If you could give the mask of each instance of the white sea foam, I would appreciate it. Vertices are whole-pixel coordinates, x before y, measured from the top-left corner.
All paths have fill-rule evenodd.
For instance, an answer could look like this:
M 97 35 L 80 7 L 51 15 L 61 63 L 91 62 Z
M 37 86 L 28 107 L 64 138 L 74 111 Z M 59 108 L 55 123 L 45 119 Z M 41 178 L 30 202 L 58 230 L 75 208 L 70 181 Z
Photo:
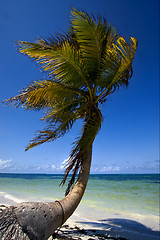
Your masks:
M 26 201 L 23 199 L 21 199 L 14 196 L 5 192 L 0 192 L 0 197 L 1 197 L 7 200 L 10 200 L 16 203 L 20 203 Z

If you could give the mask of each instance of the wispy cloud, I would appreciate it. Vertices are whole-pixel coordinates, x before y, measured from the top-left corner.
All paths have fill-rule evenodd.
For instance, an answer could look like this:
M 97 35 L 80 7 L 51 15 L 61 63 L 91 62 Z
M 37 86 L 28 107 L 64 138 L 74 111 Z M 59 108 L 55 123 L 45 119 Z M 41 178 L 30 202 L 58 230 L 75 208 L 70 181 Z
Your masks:
M 62 163 L 58 164 L 51 164 L 41 165 L 37 167 L 38 172 L 39 171 L 52 172 L 63 173 L 68 159 L 65 159 Z
M 127 166 L 122 169 L 122 172 L 127 173 L 158 173 L 158 167 L 155 165 L 150 164 L 152 163 L 146 163 L 145 161 L 145 164 L 140 166 L 133 165 Z
M 50 162 L 51 163 L 42 163 L 29 165 L 21 163 L 21 164 L 16 162 L 11 159 L 6 160 L 0 159 L 0 171 L 3 172 L 24 173 L 51 173 L 55 174 L 57 173 L 62 174 L 64 173 L 66 164 L 68 159 L 66 159 L 60 163 L 59 164 Z M 159 165 L 158 167 L 159 161 L 157 160 L 151 162 L 147 161 L 144 162 L 139 165 L 133 165 L 129 164 L 129 161 L 124 165 L 119 166 L 118 164 L 111 164 L 101 165 L 93 164 L 91 168 L 91 173 L 100 174 L 108 174 L 115 173 L 113 174 L 120 173 L 157 173 L 159 170 Z
M 37 165 L 33 163 L 33 165 L 29 165 L 21 163 L 21 164 L 16 162 L 11 159 L 7 160 L 0 159 L 0 168 L 1 172 L 10 172 L 21 173 L 26 172 L 31 173 L 64 173 L 65 168 L 68 159 L 66 159 L 59 164 L 54 164 L 52 163 L 48 164 L 40 163 Z
M 118 166 L 103 166 L 101 170 L 100 168 L 100 172 L 110 172 L 117 171 L 115 172 L 119 171 L 118 172 L 120 171 L 120 167 Z
M 12 160 L 11 159 L 9 160 L 4 160 L 0 159 L 0 169 L 5 169 L 11 167 L 12 163 L 11 165 Z
M 106 166 L 108 165 L 105 165 L 101 166 L 93 166 L 91 170 L 92 173 L 109 173 L 116 172 L 120 172 L 120 167 L 116 165 L 110 165 Z

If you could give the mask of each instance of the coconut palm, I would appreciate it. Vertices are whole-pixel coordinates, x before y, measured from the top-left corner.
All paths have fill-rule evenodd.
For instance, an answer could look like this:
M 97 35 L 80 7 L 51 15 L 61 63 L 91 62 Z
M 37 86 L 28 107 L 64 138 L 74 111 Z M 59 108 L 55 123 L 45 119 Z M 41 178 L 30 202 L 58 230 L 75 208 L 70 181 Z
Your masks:
M 21 91 L 18 95 L 7 100 L 5 102 L 11 105 L 13 104 L 17 107 L 22 106 L 26 109 L 33 110 L 37 110 L 46 109 L 43 119 L 46 123 L 46 128 L 40 131 L 36 137 L 29 144 L 26 149 L 27 150 L 43 143 L 53 141 L 62 136 L 70 130 L 77 119 L 83 119 L 83 124 L 81 134 L 75 143 L 68 160 L 62 185 L 64 184 L 69 173 L 73 175 L 69 180 L 65 198 L 59 201 L 51 203 L 23 203 L 16 206 L 11 206 L 2 212 L 0 225 L 1 233 L 1 239 L 7 239 L 7 236 L 17 236 L 17 239 L 47 239 L 60 226 L 70 217 L 78 205 L 84 193 L 89 177 L 92 153 L 92 146 L 95 138 L 101 127 L 102 119 L 102 115 L 100 107 L 108 98 L 113 93 L 121 86 L 127 86 L 132 75 L 132 64 L 135 54 L 137 46 L 137 40 L 132 37 L 126 40 L 118 34 L 116 30 L 111 26 L 107 24 L 106 19 L 100 17 L 97 18 L 82 11 L 71 9 L 71 26 L 69 31 L 64 34 L 59 34 L 52 36 L 48 39 L 38 38 L 36 43 L 22 41 L 18 41 L 19 52 L 27 56 L 37 62 L 46 75 L 46 80 L 35 81 L 26 88 Z M 78 173 L 78 177 L 75 184 L 75 178 Z

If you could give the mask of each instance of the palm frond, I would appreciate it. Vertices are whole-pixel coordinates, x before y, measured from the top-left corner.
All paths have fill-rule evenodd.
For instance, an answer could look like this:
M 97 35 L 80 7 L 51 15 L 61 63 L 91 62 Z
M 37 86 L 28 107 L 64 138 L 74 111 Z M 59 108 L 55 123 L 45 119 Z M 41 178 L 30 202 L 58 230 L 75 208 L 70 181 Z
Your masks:
M 74 144 L 74 146 L 71 153 L 66 166 L 65 175 L 63 180 L 61 184 L 64 184 L 70 171 L 72 171 L 72 176 L 68 184 L 68 186 L 66 190 L 66 195 L 67 195 L 73 186 L 75 180 L 76 174 L 80 168 L 83 161 L 88 153 L 88 150 L 91 145 L 93 142 L 97 134 L 101 127 L 102 117 L 100 110 L 97 108 L 95 108 L 90 114 L 89 120 L 87 117 L 81 132 L 81 136 Z
M 48 57 L 52 56 L 53 52 L 59 48 L 61 48 L 63 44 L 66 40 L 69 40 L 69 36 L 67 35 L 57 34 L 54 36 L 50 34 L 50 37 L 47 39 L 42 38 L 44 37 L 38 37 L 35 43 L 24 41 L 17 41 L 18 50 L 25 55 L 29 56 L 29 57 L 34 59 L 34 58 L 38 60 L 39 56 L 41 59 L 42 55 L 44 57 Z
M 61 83 L 57 83 L 56 81 L 50 80 L 42 80 L 40 81 L 35 81 L 26 88 L 25 88 L 21 91 L 19 95 L 16 96 L 3 101 L 4 104 L 13 105 L 17 106 L 18 108 L 21 104 L 22 105 L 27 109 L 33 110 L 40 110 L 47 107 L 53 107 L 58 103 L 64 102 L 65 99 L 72 101 L 74 99 L 79 99 L 79 95 L 83 100 L 87 101 L 88 97 L 87 93 L 84 90 L 78 89 L 74 87 L 68 87 L 68 86 Z
M 87 84 L 86 73 L 84 72 L 83 65 L 80 58 L 80 54 L 71 43 L 71 41 L 65 41 L 61 44 L 54 46 L 54 44 L 51 45 L 50 42 L 46 42 L 46 40 L 41 39 L 34 43 L 20 41 L 18 42 L 19 48 L 19 52 L 20 52 L 28 56 L 39 64 L 41 65 L 41 67 L 45 72 L 53 77 L 55 77 L 57 81 L 65 83 L 72 86 L 76 86 L 80 88 L 84 88 Z
M 77 100 L 73 101 L 73 98 L 71 103 L 71 100 L 69 104 L 63 102 L 56 105 L 54 109 L 50 107 L 46 113 L 46 114 L 47 115 L 40 120 L 45 120 L 48 124 L 47 128 L 38 132 L 36 137 L 29 142 L 31 143 L 27 146 L 26 151 L 45 142 L 48 142 L 53 141 L 60 137 L 64 136 L 72 127 L 74 122 L 78 119 L 81 118 L 81 119 L 85 117 L 88 113 L 87 111 L 86 102 L 83 101 L 81 102 Z
M 46 110 L 45 116 L 40 120 L 44 120 L 48 123 L 53 123 L 55 120 L 58 121 L 62 122 L 64 117 L 65 120 L 67 116 L 68 118 L 68 114 L 73 113 L 75 114 L 76 119 L 82 118 L 83 119 L 86 114 L 87 110 L 86 105 L 87 107 L 87 103 L 82 99 L 76 99 L 71 101 L 66 100 L 68 101 L 59 102 L 54 108 L 50 108 Z
M 55 123 L 53 124 L 49 124 L 49 126 L 45 129 L 38 132 L 38 136 L 31 140 L 29 145 L 25 148 L 26 151 L 34 147 L 44 143 L 47 142 L 53 141 L 60 137 L 64 136 L 72 127 L 74 122 L 77 120 L 76 115 L 75 117 L 73 112 L 68 118 L 63 121 L 55 121 Z
M 59 95 L 60 89 L 58 85 L 51 81 L 44 80 L 40 81 L 35 81 L 27 87 L 22 90 L 17 96 L 10 98 L 4 101 L 4 103 L 10 105 L 14 105 L 18 108 L 21 104 L 22 105 L 27 109 L 32 109 L 39 110 L 44 108 L 47 107 L 53 106 L 55 101 L 59 99 L 61 98 L 59 97 L 63 94 Z
M 71 12 L 71 16 L 72 16 L 71 20 L 74 31 L 76 34 L 77 40 L 80 46 L 81 52 L 82 53 L 84 57 L 90 57 L 92 60 L 93 63 L 95 59 L 97 61 L 101 58 L 102 44 L 103 41 L 106 36 L 107 28 L 107 24 L 105 19 L 104 19 L 99 18 L 98 22 L 94 17 L 89 16 L 86 12 L 82 11 L 78 11 L 74 8 Z
M 83 11 L 79 11 L 75 9 L 74 8 L 71 12 L 71 21 L 74 33 L 75 33 L 76 39 L 77 40 L 84 64 L 84 68 L 87 70 L 89 82 L 92 86 L 91 89 L 94 88 L 93 92 L 96 94 L 98 82 L 97 81 L 101 72 L 102 62 L 103 56 L 105 53 L 108 46 L 110 47 L 116 40 L 117 38 L 117 33 L 115 29 L 110 25 L 108 25 L 106 19 L 101 17 L 95 18 L 94 15 L 90 15 Z
M 129 80 L 132 76 L 132 65 L 133 59 L 135 55 L 137 47 L 137 41 L 135 38 L 131 37 L 127 43 L 124 38 L 120 37 L 119 37 L 116 42 L 117 43 L 113 43 L 111 47 L 107 49 L 105 57 L 103 59 L 103 70 L 102 77 L 99 81 L 99 87 L 102 92 L 101 93 L 98 98 L 99 99 L 105 98 L 108 94 L 112 92 L 113 93 L 120 86 L 128 86 L 129 82 Z

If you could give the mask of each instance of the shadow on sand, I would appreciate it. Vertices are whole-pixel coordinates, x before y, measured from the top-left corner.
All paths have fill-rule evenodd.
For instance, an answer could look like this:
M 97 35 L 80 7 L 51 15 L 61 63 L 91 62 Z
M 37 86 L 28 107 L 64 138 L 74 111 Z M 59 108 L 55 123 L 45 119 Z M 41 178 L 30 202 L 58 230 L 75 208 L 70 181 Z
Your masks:
M 64 225 L 56 236 L 56 239 L 62 239 L 67 240 L 72 239 L 81 240 L 85 239 L 90 240 L 98 240 L 98 239 L 102 240 L 106 239 L 113 240 L 156 240 L 160 239 L 160 233 L 159 231 L 155 231 L 136 221 L 127 219 L 109 218 L 111 219 L 104 219 L 96 222 L 80 221 L 76 221 L 76 222 L 78 226 L 72 227 L 67 226 L 69 225 Z
M 152 240 L 156 239 L 160 239 L 160 233 L 159 231 L 155 231 L 136 221 L 127 219 L 115 218 L 111 218 L 107 219 L 104 219 L 97 222 L 78 222 L 85 225 L 89 225 L 97 229 L 101 228 L 104 233 L 105 230 L 106 234 L 116 237 L 122 236 L 121 237 L 131 240 L 129 239 L 136 239 L 141 240 L 148 239 Z

